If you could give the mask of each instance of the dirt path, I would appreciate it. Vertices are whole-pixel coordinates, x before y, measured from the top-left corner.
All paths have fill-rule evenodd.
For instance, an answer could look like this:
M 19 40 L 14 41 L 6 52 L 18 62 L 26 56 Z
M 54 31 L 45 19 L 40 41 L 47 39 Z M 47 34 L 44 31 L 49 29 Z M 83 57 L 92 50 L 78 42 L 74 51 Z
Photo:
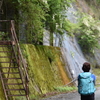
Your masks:
M 61 94 L 47 98 L 43 99 L 40 100 L 80 100 L 80 94 L 79 96 L 78 92 L 74 92 L 72 93 Z M 95 97 L 96 99 L 94 100 L 100 100 L 100 87 L 98 88 L 97 89 L 95 93 Z
M 41 100 L 81 100 L 78 98 L 80 98 L 78 93 L 76 92 L 71 93 L 61 94 L 47 98 Z

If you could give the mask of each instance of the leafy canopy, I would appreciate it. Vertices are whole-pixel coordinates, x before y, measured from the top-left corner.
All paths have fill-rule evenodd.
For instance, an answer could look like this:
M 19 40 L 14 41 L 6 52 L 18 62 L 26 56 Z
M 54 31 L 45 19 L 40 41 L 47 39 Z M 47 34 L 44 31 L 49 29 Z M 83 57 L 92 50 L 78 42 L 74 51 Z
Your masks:
M 79 43 L 82 48 L 83 51 L 86 52 L 93 52 L 94 49 L 99 46 L 98 43 L 98 41 L 100 37 L 100 21 L 96 20 L 94 20 L 94 18 L 89 15 L 84 15 L 80 21 L 79 23 L 80 25 L 80 29 L 78 30 L 80 34 L 78 34 Z
M 39 44 L 37 43 L 44 41 L 42 40 L 43 38 L 43 34 L 44 28 L 48 29 L 50 32 L 50 33 L 52 37 L 53 33 L 58 34 L 63 34 L 64 32 L 62 31 L 66 30 L 64 31 L 68 30 L 66 28 L 67 25 L 64 23 L 68 21 L 65 20 L 66 16 L 65 15 L 67 8 L 68 7 L 69 7 L 71 2 L 75 0 L 8 0 L 6 1 L 11 3 L 13 4 L 11 5 L 16 4 L 15 9 L 17 9 L 19 13 L 17 14 L 15 15 L 17 15 L 17 19 L 15 19 L 19 22 L 17 23 L 24 23 L 25 26 L 26 42 L 37 44 Z

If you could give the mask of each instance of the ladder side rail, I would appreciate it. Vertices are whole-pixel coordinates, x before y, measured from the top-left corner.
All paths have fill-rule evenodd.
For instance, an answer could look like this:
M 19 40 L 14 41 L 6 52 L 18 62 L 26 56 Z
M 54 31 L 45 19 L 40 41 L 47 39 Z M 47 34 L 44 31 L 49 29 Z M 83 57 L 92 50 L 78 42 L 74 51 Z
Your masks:
M 0 75 L 3 88 L 6 100 L 8 100 L 8 97 L 6 92 L 5 87 L 3 80 L 1 73 L 1 72 L 0 70 Z
M 25 89 L 25 75 L 22 73 L 24 72 L 21 66 L 22 66 L 20 62 L 22 62 L 20 60 L 19 53 L 18 46 L 15 39 L 14 35 L 12 34 L 12 41 L 13 39 L 12 43 L 14 54 L 17 62 L 18 68 L 19 66 L 20 75 L 21 75 L 24 86 Z M 11 28 L 11 34 L 12 32 L 13 34 L 13 30 Z M 13 44 L 14 41 L 14 46 Z
M 6 91 L 6 88 L 8 88 L 6 84 L 5 86 L 5 80 L 3 80 L 3 77 L 1 73 L 2 73 L 0 69 L 0 76 L 3 89 L 5 97 L 6 100 L 9 100 L 8 96 L 9 92 Z M 2 30 L 2 26 L 4 26 L 5 22 L 4 24 L 5 21 L 4 20 L 0 20 L 0 27 L 1 25 L 0 30 L 1 33 L 5 33 L 6 30 L 8 32 L 9 34 L 8 30 L 7 30 L 3 27 L 3 28 Z M 1 39 L 0 41 L 3 41 L 1 42 L 5 41 L 5 39 Z M 3 50 L 5 53 L 4 47 Z M 7 37 L 6 34 L 5 36 Z M 9 76 L 9 71 L 8 74 Z M 7 20 L 7 22 L 8 22 L 8 21 Z M 2 36 L 1 35 L 1 37 L 2 37 Z
M 22 55 L 21 50 L 19 46 L 19 41 L 18 43 L 17 36 L 15 34 L 14 26 L 12 24 L 12 35 L 13 33 L 12 37 L 13 35 L 13 40 L 14 40 L 16 47 L 17 45 L 16 49 L 18 53 L 18 57 L 20 60 L 19 59 L 20 63 L 22 63 L 23 66 L 22 66 L 24 69 L 26 75 L 28 78 L 28 73 L 26 69 L 27 66 L 26 65 L 24 62 L 24 59 Z
M 25 63 L 24 62 L 24 58 L 23 58 L 21 50 L 19 44 L 17 37 L 15 33 L 14 25 L 14 21 L 12 19 L 11 23 L 12 25 L 13 37 L 14 41 L 16 41 L 16 43 L 14 44 L 16 44 L 18 49 L 18 53 L 20 60 L 23 65 L 23 67 L 25 71 L 27 77 L 28 79 L 28 73 L 26 69 L 27 67 Z
M 12 39 L 14 42 L 16 46 L 18 54 L 18 57 L 19 61 L 18 61 L 20 69 L 22 73 L 21 72 L 22 77 L 24 77 L 23 83 L 24 82 L 26 87 L 26 85 L 28 86 L 29 79 L 28 74 L 26 67 L 27 67 L 25 63 L 24 64 L 24 59 L 22 55 L 21 50 L 19 46 L 19 44 L 15 31 L 14 26 L 14 22 L 15 21 L 11 20 L 11 29 Z M 27 89 L 25 86 L 26 92 L 27 90 Z M 24 70 L 24 71 L 23 72 L 23 70 Z
M 19 67 L 20 75 L 22 78 L 23 85 L 26 91 L 25 90 L 26 94 L 27 100 L 29 100 L 29 95 L 28 97 L 29 93 L 28 95 L 28 88 L 29 90 L 28 85 L 29 80 L 28 73 L 26 67 L 27 67 L 24 62 L 24 59 L 22 55 L 18 40 L 16 34 L 14 26 L 14 21 L 13 20 L 9 21 L 11 20 L 0 20 L 0 23 L 3 22 L 1 23 L 5 22 L 3 23 L 10 22 L 10 26 L 11 24 L 10 29 L 9 31 L 8 29 L 6 30 L 9 34 L 10 32 L 10 37 L 11 35 L 10 40 L 11 41 L 14 53 L 17 63 L 18 65 L 19 63 Z M 5 86 L 4 88 L 5 85 L 3 81 L 2 76 L 1 76 L 2 84 L 3 86 L 6 99 L 7 100 L 8 100 L 6 91 L 5 90 Z M 0 74 L 1 75 L 1 72 Z

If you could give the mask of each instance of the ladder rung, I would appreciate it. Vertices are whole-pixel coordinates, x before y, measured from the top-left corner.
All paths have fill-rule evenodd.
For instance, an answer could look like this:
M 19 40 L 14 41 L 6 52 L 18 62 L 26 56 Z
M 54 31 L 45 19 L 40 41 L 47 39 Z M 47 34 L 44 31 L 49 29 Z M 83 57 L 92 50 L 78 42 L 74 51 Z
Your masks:
M 15 62 L 0 62 L 1 63 L 17 63 Z
M 25 95 L 21 95 L 18 94 L 14 95 L 6 95 L 9 96 L 27 96 Z
M 6 80 L 7 79 L 22 79 L 20 78 L 2 78 Z
M 0 45 L 0 47 L 7 47 L 9 46 L 7 45 Z M 9 45 L 10 48 L 12 46 L 10 45 Z
M 11 45 L 11 41 L 0 41 L 0 45 L 8 45 L 6 46 Z
M 7 85 L 23 85 L 23 83 L 4 83 Z
M 10 58 L 12 57 L 4 56 L 0 56 L 0 58 Z
M 0 73 L 3 74 L 19 74 L 19 72 L 3 72 L 5 73 Z
M 0 53 L 11 53 L 11 51 L 0 51 Z
M 17 67 L 0 67 L 1 68 L 10 68 L 8 69 L 13 68 L 19 68 Z
M 6 89 L 6 91 L 17 91 L 24 90 L 26 89 Z
M 0 47 L 8 48 L 8 49 L 12 50 L 12 45 L 10 44 L 11 45 L 8 44 L 0 44 Z M 1 40 L 0 42 L 1 43 Z

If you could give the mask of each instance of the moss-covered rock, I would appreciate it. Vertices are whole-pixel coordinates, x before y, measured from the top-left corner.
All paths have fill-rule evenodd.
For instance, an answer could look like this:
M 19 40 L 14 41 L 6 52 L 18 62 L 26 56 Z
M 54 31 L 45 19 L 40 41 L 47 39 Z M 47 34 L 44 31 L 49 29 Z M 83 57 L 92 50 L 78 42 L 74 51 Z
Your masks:
M 30 93 L 30 97 L 33 97 L 33 95 L 45 94 L 49 92 L 54 91 L 54 87 L 56 87 L 61 86 L 69 82 L 71 80 L 68 77 L 66 70 L 65 72 L 64 63 L 62 57 L 62 55 L 60 49 L 61 48 L 49 46 L 36 46 L 29 44 L 28 45 L 24 45 L 24 55 L 27 57 L 28 67 L 29 76 L 30 80 L 29 85 Z

